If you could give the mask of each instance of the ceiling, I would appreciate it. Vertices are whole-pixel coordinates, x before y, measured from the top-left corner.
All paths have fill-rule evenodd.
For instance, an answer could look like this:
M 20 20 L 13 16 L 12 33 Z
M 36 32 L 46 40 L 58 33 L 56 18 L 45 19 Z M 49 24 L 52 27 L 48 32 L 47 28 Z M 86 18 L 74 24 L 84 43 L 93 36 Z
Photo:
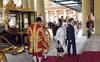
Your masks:
M 79 12 L 83 11 L 82 10 L 82 0 L 49 0 L 51 1 L 59 4 L 68 8 L 70 8 Z M 91 6 L 91 10 L 94 14 L 94 0 L 90 0 L 93 2 L 91 2 L 92 8 Z
M 70 8 L 77 11 L 81 12 L 82 8 L 81 0 L 51 0 L 51 1 L 59 4 L 68 8 Z

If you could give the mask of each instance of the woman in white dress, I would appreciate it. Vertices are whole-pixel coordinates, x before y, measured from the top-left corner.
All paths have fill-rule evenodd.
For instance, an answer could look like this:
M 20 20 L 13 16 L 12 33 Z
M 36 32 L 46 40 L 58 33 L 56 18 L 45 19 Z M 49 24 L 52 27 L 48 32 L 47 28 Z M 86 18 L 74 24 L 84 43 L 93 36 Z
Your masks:
M 57 50 L 57 55 L 61 57 L 62 59 L 64 54 L 64 48 L 63 47 L 65 42 L 66 36 L 66 29 L 67 23 L 63 23 L 62 26 L 63 27 L 60 27 L 57 31 L 56 35 L 56 39 L 58 44 L 58 49 L 59 47 L 59 43 L 61 48 L 62 46 L 63 49 L 60 49 L 60 51 Z

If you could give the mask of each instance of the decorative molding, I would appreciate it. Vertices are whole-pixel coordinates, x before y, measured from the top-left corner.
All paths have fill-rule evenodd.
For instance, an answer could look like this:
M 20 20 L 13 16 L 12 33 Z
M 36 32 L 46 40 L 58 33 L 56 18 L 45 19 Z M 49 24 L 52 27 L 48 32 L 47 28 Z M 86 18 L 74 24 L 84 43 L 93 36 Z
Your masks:
M 15 5 L 13 0 L 9 0 L 9 1 L 6 5 L 5 7 L 4 5 L 5 8 L 9 10 L 10 8 L 10 10 L 14 10 L 18 8 L 16 8 L 16 3 Z

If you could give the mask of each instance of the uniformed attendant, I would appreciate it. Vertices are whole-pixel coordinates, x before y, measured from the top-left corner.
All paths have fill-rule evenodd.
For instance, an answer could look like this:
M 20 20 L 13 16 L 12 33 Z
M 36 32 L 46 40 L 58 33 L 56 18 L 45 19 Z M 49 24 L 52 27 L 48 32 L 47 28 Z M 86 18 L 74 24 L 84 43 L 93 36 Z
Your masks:
M 32 53 L 34 62 L 37 62 L 37 57 L 38 57 L 38 62 L 41 62 L 41 59 L 42 59 L 42 52 L 43 52 L 43 47 L 42 46 L 43 44 L 42 43 L 43 43 L 43 34 L 42 33 L 43 32 L 43 27 L 40 24 L 42 20 L 41 19 L 40 17 L 38 17 L 36 18 L 36 22 L 34 22 L 34 24 L 31 25 L 28 30 L 27 32 L 29 34 L 29 37 L 30 37 L 30 46 L 29 46 L 30 51 Z M 38 55 L 38 56 L 37 55 Z M 36 57 L 37 56 L 37 57 Z
M 92 26 L 90 18 L 90 15 L 89 17 L 88 15 L 86 24 L 87 32 L 87 38 L 90 38 L 91 36 L 91 30 Z
M 68 49 L 67 47 L 68 55 L 70 58 L 71 56 L 70 52 L 71 46 L 72 45 L 73 52 L 73 56 L 76 56 L 76 47 L 75 36 L 74 23 L 74 18 L 70 18 L 69 21 L 68 27 L 66 28 L 67 30 L 66 29 L 67 34 L 66 37 L 67 35 L 68 45 Z

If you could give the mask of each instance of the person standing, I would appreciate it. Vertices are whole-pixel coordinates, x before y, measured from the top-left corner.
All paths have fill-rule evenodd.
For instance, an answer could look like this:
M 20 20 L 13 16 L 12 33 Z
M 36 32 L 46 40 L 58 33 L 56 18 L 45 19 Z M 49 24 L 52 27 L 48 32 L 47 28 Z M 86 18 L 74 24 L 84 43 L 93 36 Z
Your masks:
M 59 20 L 59 26 L 62 26 L 62 24 L 64 21 L 64 19 L 62 15 L 61 18 Z
M 63 58 L 64 52 L 64 48 L 63 47 L 65 42 L 66 36 L 66 27 L 67 23 L 63 23 L 62 26 L 63 27 L 58 28 L 56 35 L 57 43 L 58 43 L 58 47 L 56 48 L 58 48 L 57 53 L 57 55 L 61 57 L 62 58 Z
M 87 38 L 90 38 L 91 36 L 91 31 L 92 23 L 91 25 L 90 15 L 89 17 L 88 15 L 86 24 L 87 32 Z
M 43 41 L 43 28 L 40 23 L 42 22 L 40 21 L 42 21 L 40 17 L 37 17 L 36 20 L 37 21 L 33 23 L 35 24 L 30 25 L 30 26 L 27 31 L 27 34 L 29 34 L 30 44 L 29 45 L 29 49 L 33 56 L 33 58 L 34 62 L 37 62 L 37 57 L 38 57 L 38 61 L 41 62 L 43 49 L 42 45 Z M 38 55 L 39 56 L 37 56 L 37 55 Z
M 68 55 L 70 58 L 71 56 L 70 52 L 71 46 L 72 45 L 73 52 L 73 56 L 74 56 L 78 55 L 76 53 L 76 47 L 75 36 L 74 23 L 74 18 L 70 18 L 69 21 L 70 25 L 69 23 L 67 29 L 66 27 L 67 31 L 66 29 L 67 34 L 66 37 L 67 35 L 68 45 L 68 49 L 67 47 Z

